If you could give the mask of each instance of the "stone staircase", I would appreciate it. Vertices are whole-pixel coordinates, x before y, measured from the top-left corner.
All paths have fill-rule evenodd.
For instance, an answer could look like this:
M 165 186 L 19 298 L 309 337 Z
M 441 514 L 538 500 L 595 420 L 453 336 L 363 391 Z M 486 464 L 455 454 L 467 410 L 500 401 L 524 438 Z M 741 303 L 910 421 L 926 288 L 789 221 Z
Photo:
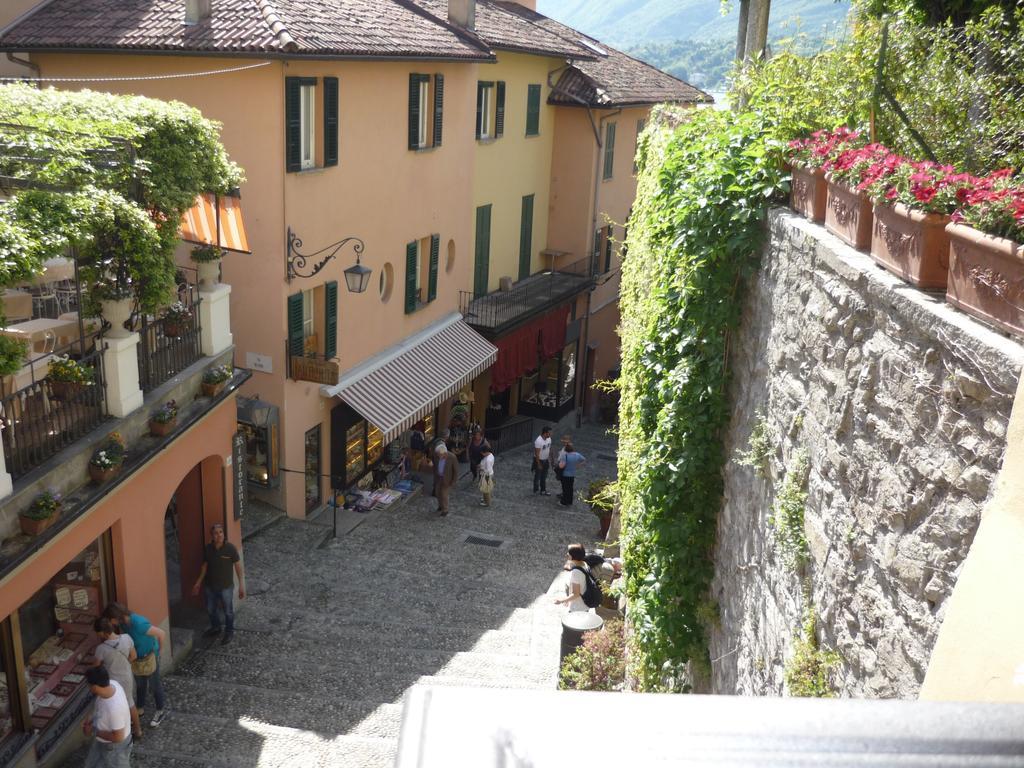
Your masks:
M 332 539 L 329 522 L 282 519 L 246 538 L 246 574 L 265 583 L 268 589 L 243 601 L 238 612 L 236 638 L 227 647 L 196 636 L 192 652 L 164 682 L 171 712 L 159 728 L 148 728 L 134 750 L 133 765 L 145 768 L 383 767 L 393 765 L 406 691 L 414 684 L 551 689 L 556 685 L 561 609 L 547 593 L 564 560 L 565 545 L 573 540 L 592 545 L 597 521 L 582 504 L 566 511 L 549 498 L 529 494 L 528 448 L 497 459 L 498 488 L 492 508 L 477 506 L 478 495 L 464 479 L 453 494 L 451 515 L 437 518 L 432 498 L 414 498 L 397 509 L 371 514 L 365 522 L 338 539 Z M 464 542 L 470 532 L 503 542 L 495 548 Z

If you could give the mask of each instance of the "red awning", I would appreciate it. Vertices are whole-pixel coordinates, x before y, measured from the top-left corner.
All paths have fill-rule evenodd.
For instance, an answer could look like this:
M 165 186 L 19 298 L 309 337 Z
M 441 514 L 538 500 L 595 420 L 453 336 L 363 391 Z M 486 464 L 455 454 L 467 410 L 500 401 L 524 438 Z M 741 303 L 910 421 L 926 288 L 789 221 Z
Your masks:
M 495 341 L 498 350 L 497 359 L 492 369 L 491 391 L 497 393 L 505 390 L 524 374 L 537 368 L 538 364 L 554 356 L 565 346 L 566 328 L 570 308 L 568 304 L 557 308 Z
M 180 230 L 180 236 L 184 241 L 205 245 L 216 245 L 226 250 L 244 253 L 251 253 L 248 243 L 238 197 L 215 195 L 211 193 L 204 193 L 197 197 L 194 205 L 183 215 Z

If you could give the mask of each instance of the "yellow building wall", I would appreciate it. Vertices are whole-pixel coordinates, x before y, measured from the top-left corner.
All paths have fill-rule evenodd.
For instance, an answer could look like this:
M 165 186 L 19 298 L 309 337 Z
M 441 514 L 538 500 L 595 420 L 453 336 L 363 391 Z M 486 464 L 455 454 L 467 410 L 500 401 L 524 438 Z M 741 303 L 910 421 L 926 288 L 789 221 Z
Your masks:
M 497 64 L 477 66 L 477 80 L 506 82 L 504 135 L 497 139 L 476 141 L 471 214 L 475 234 L 475 209 L 491 203 L 490 256 L 487 291 L 497 290 L 500 277 L 509 276 L 518 280 L 522 197 L 534 194 L 531 274 L 547 266 L 539 253 L 548 246 L 549 197 L 555 129 L 554 108 L 546 105 L 550 89 L 547 83 L 548 73 L 561 66 L 561 62 L 545 57 L 499 52 Z M 526 137 L 527 96 L 529 84 L 541 84 L 539 135 Z M 476 85 L 474 81 L 471 101 L 473 113 L 464 130 L 473 139 L 475 123 Z M 473 242 L 468 253 L 470 288 L 472 280 Z
M 40 0 L 1 0 L 0 5 L 0 30 L 4 29 L 31 9 L 40 4 Z M 0 56 L 0 77 L 32 77 L 34 74 L 31 68 L 11 61 L 7 58 L 7 54 L 3 52 Z M 18 54 L 17 57 L 21 59 L 31 58 L 25 54 Z

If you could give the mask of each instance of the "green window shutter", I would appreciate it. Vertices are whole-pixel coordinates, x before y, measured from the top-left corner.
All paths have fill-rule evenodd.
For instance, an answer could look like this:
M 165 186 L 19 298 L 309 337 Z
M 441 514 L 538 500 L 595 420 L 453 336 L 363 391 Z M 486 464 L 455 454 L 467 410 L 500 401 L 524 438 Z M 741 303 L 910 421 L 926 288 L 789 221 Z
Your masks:
M 533 224 L 534 194 L 522 197 L 522 208 L 520 238 L 519 267 L 519 279 L 521 280 L 529 275 L 532 261 L 532 240 Z
M 505 93 L 506 85 L 504 81 L 498 81 L 496 85 L 496 100 L 495 123 L 495 129 L 494 134 L 496 138 L 503 137 L 505 117 Z
M 419 102 L 419 91 L 420 75 L 413 73 L 409 74 L 409 104 L 408 127 L 408 149 L 415 150 L 419 148 L 419 123 L 421 106 Z
M 591 258 L 591 274 L 598 274 L 597 269 L 601 252 L 603 230 L 601 229 L 595 231 Z
M 286 172 L 301 171 L 301 78 L 295 77 L 285 77 L 285 135 L 286 145 L 285 150 Z
M 444 85 L 444 76 L 437 73 L 434 77 L 434 104 L 433 127 L 433 146 L 438 147 L 442 145 L 443 113 Z
M 535 136 L 539 134 L 540 103 L 541 91 L 541 85 L 537 84 L 532 84 L 528 86 L 528 97 L 526 127 L 526 136 Z
M 481 132 L 482 120 L 483 104 L 484 84 L 478 81 L 477 92 L 476 119 L 475 132 L 475 138 L 479 140 L 482 136 Z
M 301 291 L 288 297 L 287 311 L 288 329 L 288 347 L 290 356 L 302 356 L 304 351 L 303 308 L 303 295 Z
M 406 265 L 405 313 L 409 314 L 415 311 L 417 306 L 416 275 L 418 251 L 416 240 L 407 244 Z
M 338 314 L 337 302 L 338 294 L 338 283 L 334 281 L 325 282 L 325 325 L 324 354 L 327 359 L 335 357 L 337 350 L 337 336 Z
M 324 91 L 323 95 L 324 113 L 324 166 L 334 166 L 338 165 L 339 149 L 339 82 L 337 77 L 324 77 L 323 82 Z
M 474 296 L 478 297 L 486 294 L 489 280 L 490 232 L 491 220 L 491 204 L 477 207 L 476 217 L 475 253 L 474 268 Z
M 613 229 L 612 225 L 608 225 L 605 235 L 605 240 L 604 245 L 605 253 L 604 268 L 603 272 L 607 273 L 611 270 L 613 243 Z
M 608 123 L 606 127 L 604 154 L 604 160 L 603 179 L 607 180 L 612 178 L 613 173 L 614 151 L 616 128 L 616 123 Z
M 437 291 L 437 286 L 439 259 L 439 235 L 435 234 L 431 236 L 429 264 L 429 276 L 427 302 L 435 300 Z

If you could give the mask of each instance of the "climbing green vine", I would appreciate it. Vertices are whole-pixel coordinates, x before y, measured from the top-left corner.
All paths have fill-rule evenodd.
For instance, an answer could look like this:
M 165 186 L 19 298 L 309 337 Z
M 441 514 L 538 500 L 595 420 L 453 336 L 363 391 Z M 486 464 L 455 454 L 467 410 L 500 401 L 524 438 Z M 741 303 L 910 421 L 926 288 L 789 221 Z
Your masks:
M 805 614 L 801 637 L 794 641 L 793 652 L 784 669 L 785 684 L 789 695 L 796 697 L 807 697 L 830 698 L 836 694 L 830 680 L 830 673 L 841 661 L 839 654 L 834 651 L 821 648 L 816 637 L 816 617 L 813 609 L 808 608 Z
M 773 538 L 784 563 L 792 569 L 797 569 L 806 562 L 808 555 L 808 545 L 804 529 L 804 523 L 809 471 L 808 455 L 804 449 L 799 449 L 794 452 L 784 480 L 775 501 L 769 522 L 773 530 Z
M 717 513 L 722 497 L 722 432 L 728 421 L 728 351 L 731 331 L 738 325 L 740 300 L 746 281 L 756 272 L 769 202 L 786 188 L 780 160 L 781 143 L 772 138 L 760 116 L 703 110 L 695 113 L 661 108 L 640 140 L 638 194 L 629 228 L 629 257 L 623 267 L 621 294 L 622 373 L 621 378 L 619 480 L 623 519 L 623 550 L 627 563 L 631 629 L 630 673 L 641 690 L 679 690 L 685 686 L 685 663 L 707 664 L 706 625 L 717 613 L 709 596 Z

